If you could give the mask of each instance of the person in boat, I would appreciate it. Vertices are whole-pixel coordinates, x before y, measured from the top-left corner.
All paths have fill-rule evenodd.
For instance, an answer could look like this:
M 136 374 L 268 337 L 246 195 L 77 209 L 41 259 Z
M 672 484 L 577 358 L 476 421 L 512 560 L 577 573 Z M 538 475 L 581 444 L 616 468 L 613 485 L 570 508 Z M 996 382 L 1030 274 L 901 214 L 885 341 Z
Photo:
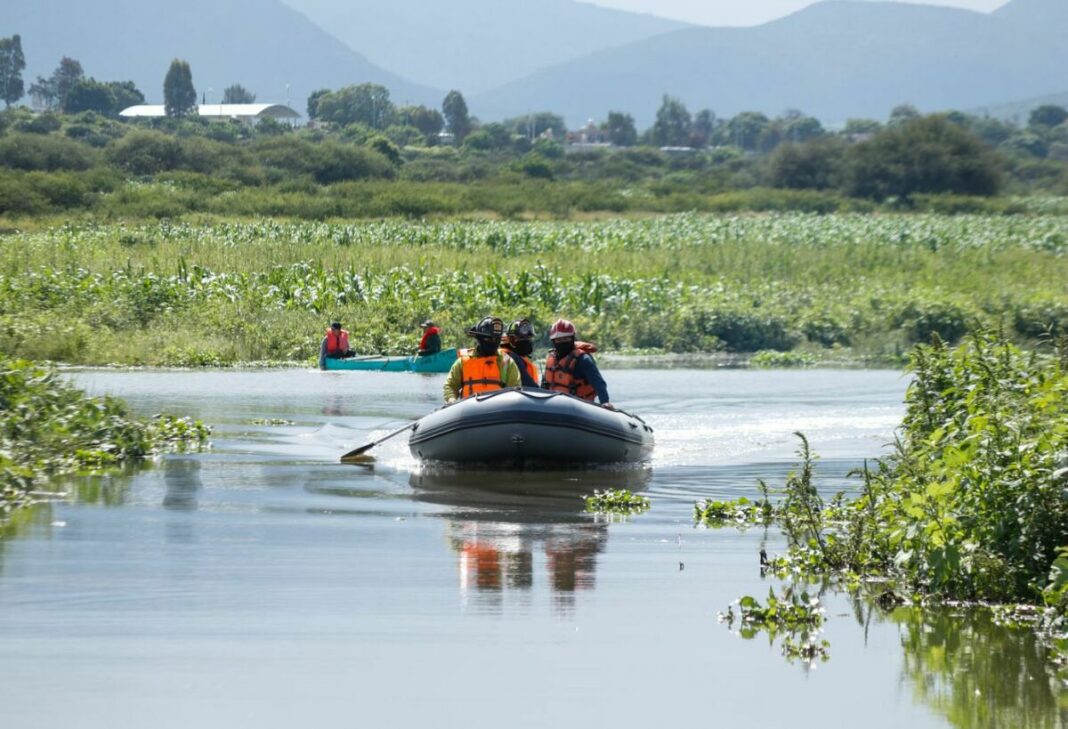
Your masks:
M 530 357 L 533 353 L 533 339 L 536 334 L 532 324 L 526 319 L 514 321 L 508 328 L 505 337 L 500 346 L 501 350 L 513 360 L 519 369 L 522 387 L 539 388 L 539 374 L 537 366 Z
M 441 338 L 441 330 L 430 320 L 426 320 L 421 325 L 424 332 L 419 345 L 418 356 L 422 357 L 439 353 L 442 349 Z
M 521 382 L 519 369 L 511 358 L 499 349 L 504 332 L 503 321 L 495 317 L 486 317 L 465 333 L 477 340 L 476 348 L 461 350 L 448 375 L 443 390 L 444 398 L 447 403 L 478 394 L 511 387 L 519 387 Z
M 320 369 L 325 369 L 325 359 L 341 359 L 354 356 L 355 352 L 350 348 L 348 331 L 343 329 L 339 321 L 334 321 L 327 330 L 320 347 L 319 363 Z
M 606 384 L 592 356 L 597 347 L 589 343 L 577 341 L 575 328 L 572 322 L 561 318 L 552 325 L 549 335 L 553 348 L 548 354 L 541 383 L 541 388 L 568 393 L 592 403 L 597 399 L 604 408 L 614 409 L 609 397 Z

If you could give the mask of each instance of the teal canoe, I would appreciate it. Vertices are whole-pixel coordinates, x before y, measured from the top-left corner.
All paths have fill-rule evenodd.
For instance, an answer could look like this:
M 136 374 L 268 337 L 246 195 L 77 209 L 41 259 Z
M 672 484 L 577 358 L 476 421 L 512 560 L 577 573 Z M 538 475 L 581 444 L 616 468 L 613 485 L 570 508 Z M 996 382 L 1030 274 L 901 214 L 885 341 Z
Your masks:
M 334 359 L 326 358 L 325 363 L 325 370 L 345 370 L 401 372 L 436 373 L 447 373 L 458 356 L 455 348 L 443 350 L 437 354 L 420 357 L 416 356 L 404 357 L 384 357 L 380 356 L 364 357 L 357 357 L 345 359 Z

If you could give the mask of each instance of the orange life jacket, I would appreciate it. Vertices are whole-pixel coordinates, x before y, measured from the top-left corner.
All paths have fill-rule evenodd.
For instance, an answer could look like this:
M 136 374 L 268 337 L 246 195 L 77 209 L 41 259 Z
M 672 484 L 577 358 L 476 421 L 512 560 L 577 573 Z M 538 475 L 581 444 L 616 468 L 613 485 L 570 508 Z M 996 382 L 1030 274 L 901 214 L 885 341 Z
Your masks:
M 536 364 L 528 357 L 520 354 L 507 344 L 502 343 L 499 349 L 509 355 L 517 365 L 525 369 L 527 373 L 533 382 L 539 383 L 539 372 Z
M 328 328 L 326 334 L 326 350 L 328 354 L 335 353 L 346 353 L 349 349 L 349 335 L 348 331 L 343 329 L 336 333 L 332 328 Z
M 507 360 L 502 361 L 503 354 L 499 353 L 489 357 L 478 356 L 471 350 L 466 350 L 459 351 L 459 357 L 462 361 L 462 376 L 460 394 L 460 398 L 466 398 L 479 393 L 498 390 L 506 387 L 504 368 L 507 364 Z
M 546 362 L 544 380 L 548 390 L 565 392 L 592 403 L 597 397 L 596 390 L 588 381 L 577 376 L 575 372 L 580 357 L 588 353 L 590 349 L 578 347 L 578 343 L 573 351 L 558 361 L 556 350 L 550 351 Z

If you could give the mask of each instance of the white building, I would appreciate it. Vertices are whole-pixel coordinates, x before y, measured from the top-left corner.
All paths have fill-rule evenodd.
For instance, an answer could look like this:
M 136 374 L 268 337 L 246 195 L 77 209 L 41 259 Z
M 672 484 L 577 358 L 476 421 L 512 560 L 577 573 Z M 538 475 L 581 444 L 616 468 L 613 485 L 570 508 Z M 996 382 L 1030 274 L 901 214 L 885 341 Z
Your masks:
M 252 103 L 250 104 L 199 104 L 197 110 L 198 116 L 210 119 L 232 119 L 251 124 L 265 118 L 270 118 L 291 123 L 300 118 L 300 114 L 286 105 Z M 124 118 L 160 118 L 166 116 L 164 105 L 135 105 L 122 110 L 119 115 Z

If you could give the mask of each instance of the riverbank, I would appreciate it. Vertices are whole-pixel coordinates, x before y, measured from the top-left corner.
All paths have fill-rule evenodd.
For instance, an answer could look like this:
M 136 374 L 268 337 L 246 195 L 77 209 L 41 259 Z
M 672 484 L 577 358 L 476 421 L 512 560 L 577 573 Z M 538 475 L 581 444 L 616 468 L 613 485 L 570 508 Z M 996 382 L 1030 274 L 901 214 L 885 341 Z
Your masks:
M 558 316 L 570 317 L 603 352 L 743 355 L 772 352 L 756 359 L 767 364 L 815 361 L 899 362 L 912 345 L 936 334 L 950 342 L 982 327 L 1000 327 L 1023 344 L 1068 327 L 1068 216 L 825 215 L 682 215 L 657 218 L 569 223 L 433 222 L 311 223 L 284 220 L 70 225 L 4 236 L 0 257 L 0 348 L 22 357 L 85 365 L 219 366 L 251 361 L 313 361 L 325 326 L 331 319 L 342 319 L 359 354 L 414 352 L 421 321 L 430 316 L 443 328 L 446 345 L 465 344 L 464 329 L 489 312 L 507 319 L 529 317 L 542 335 Z

